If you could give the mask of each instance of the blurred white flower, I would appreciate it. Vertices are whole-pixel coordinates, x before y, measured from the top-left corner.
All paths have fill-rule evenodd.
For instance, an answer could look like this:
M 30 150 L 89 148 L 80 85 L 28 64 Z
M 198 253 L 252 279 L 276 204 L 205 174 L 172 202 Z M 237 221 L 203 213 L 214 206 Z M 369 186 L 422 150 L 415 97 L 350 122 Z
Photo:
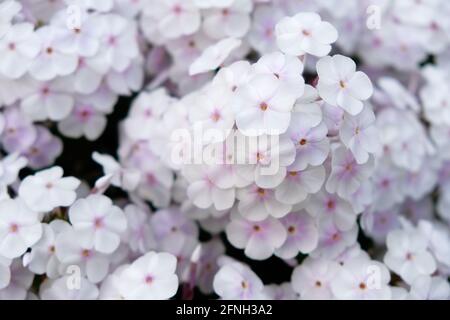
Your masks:
M 101 195 L 91 195 L 86 198 L 77 200 L 69 209 L 69 218 L 80 240 L 85 242 L 87 246 L 91 246 L 101 253 L 109 254 L 116 250 L 120 243 L 120 235 L 127 229 L 127 222 L 123 211 L 118 207 L 113 205 L 112 201 L 108 197 Z
M 356 63 L 351 59 L 341 55 L 336 55 L 332 57 L 328 56 L 319 60 L 317 64 L 317 71 L 319 78 L 317 88 L 321 97 L 328 103 L 334 106 L 339 106 L 351 115 L 357 115 L 362 111 L 363 107 L 362 101 L 367 100 L 373 94 L 373 88 L 370 80 L 366 74 L 360 71 L 356 71 Z
M 172 255 L 167 253 L 157 253 L 152 251 L 139 258 L 121 272 L 119 279 L 119 289 L 121 294 L 125 299 L 136 300 L 163 300 L 168 299 L 176 294 L 178 287 L 178 279 L 175 273 L 177 262 L 176 258 Z
M 32 211 L 19 199 L 5 199 L 0 202 L 0 255 L 10 259 L 16 258 L 27 252 L 25 251 L 39 241 L 42 235 L 42 225 L 40 222 L 38 214 Z
M 79 180 L 73 177 L 63 177 L 63 169 L 60 167 L 54 167 L 39 172 L 34 175 L 26 177 L 22 182 L 19 188 L 19 195 L 24 201 L 28 207 L 37 212 L 48 212 L 60 206 L 67 207 L 71 205 L 75 201 L 76 197 L 75 191 L 80 184 Z
M 322 20 L 318 14 L 310 12 L 301 12 L 292 17 L 285 17 L 279 21 L 275 28 L 278 47 L 286 54 L 297 56 L 309 54 L 321 57 L 327 55 L 331 50 L 331 44 L 337 40 L 338 36 L 337 30 L 329 23 Z

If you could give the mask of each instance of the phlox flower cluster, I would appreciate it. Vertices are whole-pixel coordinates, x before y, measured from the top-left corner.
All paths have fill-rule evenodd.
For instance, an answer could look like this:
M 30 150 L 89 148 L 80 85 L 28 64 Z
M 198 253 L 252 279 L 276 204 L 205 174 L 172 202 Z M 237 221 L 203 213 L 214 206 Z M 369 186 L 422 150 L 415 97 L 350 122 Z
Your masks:
M 450 249 L 450 34 L 449 1 L 379 0 L 136 0 L 4 0 L 0 4 L 0 299 L 190 299 L 194 294 L 223 299 L 450 299 Z M 109 124 L 118 140 L 112 151 L 98 143 L 89 159 L 79 159 L 67 142 L 86 144 L 97 143 Z M 274 283 L 252 269 L 255 260 L 273 273 L 273 262 L 290 270 Z M 81 165 L 80 174 L 71 173 L 59 159 L 65 153 Z M 85 162 L 95 165 L 97 172 L 83 172 Z M 246 261 L 239 260 L 234 251 L 246 256 Z

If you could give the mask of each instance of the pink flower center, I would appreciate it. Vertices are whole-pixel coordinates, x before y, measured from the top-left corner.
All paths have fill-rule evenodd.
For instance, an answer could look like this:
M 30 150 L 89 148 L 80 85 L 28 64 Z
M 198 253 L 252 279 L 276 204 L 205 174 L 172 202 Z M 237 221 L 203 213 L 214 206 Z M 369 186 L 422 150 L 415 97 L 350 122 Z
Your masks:
M 264 154 L 263 154 L 259 152 L 257 152 L 256 156 L 256 160 L 259 162 L 263 160 L 264 160 Z
M 9 43 L 8 48 L 10 49 L 8 50 L 14 51 L 16 48 L 16 44 L 14 43 Z
M 90 250 L 87 249 L 83 249 L 81 253 L 82 257 L 84 258 L 88 258 L 92 255 L 91 254 Z
M 211 118 L 214 122 L 218 122 L 221 118 L 221 115 L 219 111 L 217 110 L 216 110 L 211 114 Z
M 148 173 L 146 176 L 147 183 L 150 185 L 155 185 L 157 181 L 155 177 L 152 173 Z
M 383 179 L 381 182 L 381 186 L 384 188 L 385 188 L 389 187 L 390 183 L 391 182 L 387 179 Z
M 48 95 L 50 93 L 50 89 L 47 87 L 43 87 L 41 91 L 43 95 Z
M 273 32 L 272 28 L 267 28 L 264 33 L 265 37 L 268 38 L 272 38 L 273 34 Z
M 12 223 L 10 226 L 10 233 L 17 233 L 19 229 L 19 227 L 16 223 Z
M 77 112 L 79 120 L 83 122 L 87 122 L 90 118 L 92 114 L 92 113 L 89 107 L 84 107 L 78 112 Z
M 173 12 L 177 15 L 181 14 L 182 12 L 183 11 L 181 6 L 177 4 L 177 6 L 176 4 L 173 8 Z
M 332 239 L 333 241 L 337 241 L 340 240 L 341 237 L 339 233 L 335 232 L 337 233 L 335 233 L 332 235 Z
M 256 193 L 260 200 L 261 200 L 265 199 L 267 195 L 267 191 L 265 189 L 261 188 L 257 188 L 256 191 Z
M 336 208 L 335 207 L 336 205 L 334 200 L 330 199 L 329 201 L 328 199 L 327 205 L 326 203 L 328 209 L 332 210 Z
M 147 275 L 145 278 L 145 281 L 147 285 L 148 285 L 152 284 L 154 279 L 153 278 L 151 275 Z
M 40 154 L 40 149 L 38 149 L 38 148 L 34 146 L 29 149 L 29 154 L 33 156 L 36 156 Z
M 115 46 L 117 43 L 117 38 L 114 36 L 110 36 L 108 40 L 108 44 L 111 46 Z
M 99 217 L 97 218 L 95 218 L 94 223 L 95 228 L 98 229 L 102 228 L 103 226 L 103 219 Z
M 151 118 L 153 115 L 153 114 L 152 110 L 148 109 L 147 108 L 144 112 L 144 116 L 147 118 Z
M 79 68 L 81 68 L 85 67 L 86 63 L 85 65 L 85 59 L 81 57 L 80 57 L 78 62 L 79 66 Z
M 268 104 L 266 102 L 262 102 L 259 107 L 261 107 L 259 108 L 263 111 L 266 111 L 268 108 Z
M 434 20 L 430 25 L 431 30 L 434 31 L 439 31 L 439 26 Z

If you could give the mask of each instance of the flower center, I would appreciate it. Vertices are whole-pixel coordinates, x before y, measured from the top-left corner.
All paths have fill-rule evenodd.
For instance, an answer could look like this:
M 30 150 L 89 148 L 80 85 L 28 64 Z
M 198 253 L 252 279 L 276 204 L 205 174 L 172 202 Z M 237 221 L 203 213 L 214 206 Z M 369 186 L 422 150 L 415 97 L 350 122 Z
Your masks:
M 262 153 L 258 152 L 257 152 L 256 156 L 256 160 L 259 162 L 263 160 L 264 159 L 264 155 Z
M 16 48 L 16 44 L 14 43 L 9 43 L 8 48 L 10 49 L 8 50 L 14 51 Z
M 19 226 L 15 223 L 14 223 L 10 225 L 10 233 L 17 233 L 19 229 Z
M 430 25 L 431 30 L 434 31 L 439 31 L 439 26 L 434 20 Z
M 82 252 L 82 257 L 87 258 L 89 258 L 91 254 L 90 250 L 86 249 L 85 248 Z
M 315 284 L 316 287 L 321 287 L 322 285 L 321 281 L 316 281 Z
M 103 219 L 101 218 L 95 218 L 94 223 L 95 228 L 98 229 L 102 228 L 103 226 Z
M 265 111 L 269 108 L 268 107 L 267 103 L 263 102 L 262 102 L 259 107 L 261 107 L 259 108 L 263 111 Z
M 108 40 L 109 45 L 113 46 L 117 44 L 117 38 L 114 36 L 110 36 Z
M 258 225 L 254 225 L 253 228 L 254 231 L 257 232 L 261 231 L 261 227 Z
M 177 15 L 181 14 L 182 12 L 182 8 L 181 6 L 177 4 L 177 6 L 176 4 L 173 8 L 173 12 Z
M 244 289 L 247 289 L 248 287 L 248 285 L 246 281 L 242 281 L 241 283 L 241 287 Z
M 40 152 L 40 150 L 36 147 L 31 147 L 29 151 L 30 154 L 35 156 L 39 154 Z
M 362 290 L 365 290 L 366 288 L 366 284 L 362 282 L 359 284 L 359 288 Z
M 85 121 L 89 118 L 91 113 L 90 112 L 89 110 L 85 109 L 81 111 L 80 114 L 80 118 Z
M 295 226 L 290 226 L 288 227 L 288 231 L 290 234 L 294 234 L 296 230 Z
M 311 35 L 311 32 L 307 30 L 302 30 L 302 34 L 307 37 Z
M 156 184 L 157 181 L 155 177 L 152 173 L 148 173 L 146 176 L 147 183 L 150 185 L 152 185 Z
M 44 87 L 42 90 L 42 94 L 44 95 L 48 95 L 50 93 L 50 89 L 48 87 Z
M 385 188 L 389 187 L 390 183 L 391 182 L 387 179 L 383 179 L 381 182 L 381 186 Z
M 216 110 L 211 114 L 211 118 L 214 122 L 218 122 L 221 118 L 221 115 L 219 111 L 217 110 Z
M 299 142 L 299 144 L 303 146 L 304 145 L 308 142 L 307 141 L 306 139 L 301 139 Z
M 48 47 L 46 50 L 47 54 L 50 55 L 53 53 L 53 48 L 52 47 Z
M 342 79 L 339 83 L 340 87 L 343 89 L 347 88 L 346 87 L 346 84 Z
M 327 204 L 327 208 L 330 209 L 330 210 L 335 208 L 335 203 L 334 201 L 330 199 L 331 200 L 328 200 Z
M 257 190 L 257 194 L 261 196 L 261 197 L 265 196 L 266 192 L 265 189 L 261 188 L 258 188 Z
M 151 275 L 147 275 L 145 278 L 145 281 L 147 285 L 153 284 L 152 283 L 153 281 L 153 277 Z

